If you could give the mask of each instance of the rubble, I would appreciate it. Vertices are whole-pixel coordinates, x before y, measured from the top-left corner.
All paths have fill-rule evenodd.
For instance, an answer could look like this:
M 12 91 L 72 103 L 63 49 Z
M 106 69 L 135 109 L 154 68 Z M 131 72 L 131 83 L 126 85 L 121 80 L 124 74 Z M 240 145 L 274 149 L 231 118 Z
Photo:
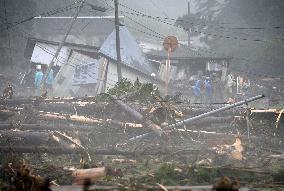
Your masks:
M 262 95 L 233 104 L 220 104 L 216 105 L 202 104 L 194 104 L 174 98 L 161 98 L 157 90 L 151 85 L 138 83 L 136 86 L 125 81 L 126 85 L 121 83 L 107 93 L 95 97 L 69 98 L 39 98 L 19 99 L 14 97 L 0 100 L 0 137 L 0 152 L 9 155 L 14 154 L 25 157 L 34 154 L 52 160 L 62 156 L 70 156 L 70 161 L 65 160 L 64 166 L 58 166 L 60 170 L 74 166 L 76 170 L 67 170 L 66 174 L 68 181 L 72 180 L 72 172 L 74 182 L 81 185 L 88 179 L 95 186 L 89 186 L 90 189 L 132 189 L 193 190 L 203 189 L 208 190 L 212 188 L 216 190 L 225 182 L 224 187 L 228 186 L 236 189 L 247 184 L 275 184 L 273 177 L 278 180 L 280 171 L 273 175 L 266 173 L 266 169 L 283 159 L 283 136 L 266 135 L 252 131 L 259 120 L 252 115 L 248 120 L 247 115 L 248 108 L 236 107 L 262 97 Z M 246 182 L 231 180 L 231 176 L 240 178 L 251 176 L 252 173 L 256 178 Z M 207 186 L 193 187 L 187 185 L 212 184 L 219 177 L 225 177 L 213 187 Z M 276 122 L 278 129 L 282 128 L 280 111 Z M 250 119 L 252 129 L 248 135 L 246 123 Z M 254 109 L 250 107 L 250 114 L 257 113 Z M 94 163 L 101 159 L 104 165 Z M 31 164 L 38 163 L 34 160 L 30 160 Z M 269 181 L 265 183 L 264 179 L 269 177 Z M 58 176 L 59 182 L 65 182 Z M 89 168 L 82 170 L 82 165 Z M 280 163 L 278 169 L 284 168 Z M 67 190 L 72 188 L 60 187 Z M 56 170 L 50 174 L 60 172 Z M 53 186 L 53 190 L 60 189 Z M 284 185 L 281 179 L 279 184 Z M 259 183 L 260 179 L 264 180 Z

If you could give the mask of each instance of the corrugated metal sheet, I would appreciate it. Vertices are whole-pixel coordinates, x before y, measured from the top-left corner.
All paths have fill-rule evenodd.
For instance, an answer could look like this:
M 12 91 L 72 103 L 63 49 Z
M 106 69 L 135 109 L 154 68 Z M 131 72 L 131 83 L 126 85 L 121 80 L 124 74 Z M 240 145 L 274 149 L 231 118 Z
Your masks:
M 155 68 L 151 66 L 135 39 L 128 30 L 125 26 L 120 26 L 120 39 L 121 53 L 121 57 L 122 63 L 132 68 L 140 71 L 144 73 L 149 75 L 152 73 L 156 73 L 156 72 Z M 118 59 L 117 58 L 116 53 L 116 40 L 115 29 L 108 37 L 103 44 L 98 52 L 114 60 Z

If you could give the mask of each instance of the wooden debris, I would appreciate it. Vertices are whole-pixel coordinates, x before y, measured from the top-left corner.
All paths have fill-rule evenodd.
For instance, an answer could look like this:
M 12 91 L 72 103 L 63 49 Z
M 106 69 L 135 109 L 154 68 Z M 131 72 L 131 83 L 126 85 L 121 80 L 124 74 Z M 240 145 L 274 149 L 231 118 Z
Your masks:
M 145 124 L 148 127 L 153 130 L 154 133 L 160 137 L 160 136 L 165 135 L 164 131 L 160 127 L 149 120 L 145 119 L 142 114 L 135 110 L 130 107 L 124 103 L 120 100 L 118 100 L 116 96 L 111 96 L 114 102 L 120 106 L 121 108 L 138 121 Z
M 36 145 L 45 144 L 52 139 L 51 133 L 47 132 L 26 131 L 25 131 L 0 131 L 0 136 L 2 140 L 7 139 L 5 140 L 9 140 L 10 143 L 16 143 L 27 144 Z
M 137 160 L 125 159 L 112 159 L 112 163 L 121 163 L 136 164 L 137 162 Z
M 125 122 L 121 122 L 116 120 L 109 119 L 103 120 L 104 119 L 89 118 L 84 116 L 72 115 L 64 115 L 57 113 L 44 112 L 40 111 L 39 118 L 43 120 L 62 120 L 70 122 L 74 122 L 91 125 L 99 125 L 108 124 L 115 125 L 120 127 L 129 128 L 140 128 L 144 126 L 141 124 Z
M 90 126 L 84 125 L 86 126 L 74 125 L 59 125 L 53 124 L 55 125 L 43 124 L 20 124 L 16 125 L 14 124 L 10 124 L 4 123 L 6 124 L 0 124 L 0 130 L 9 130 L 13 129 L 26 130 L 35 130 L 33 131 L 47 130 L 54 131 L 52 130 L 65 131 L 74 131 L 87 132 L 91 131 L 94 127 L 95 126 Z
M 82 169 L 77 169 L 73 171 L 72 175 L 74 178 L 74 183 L 78 185 L 83 185 L 84 181 L 87 179 L 91 181 L 95 181 L 103 179 L 106 175 L 106 168 L 104 167 L 97 167 L 99 168 Z

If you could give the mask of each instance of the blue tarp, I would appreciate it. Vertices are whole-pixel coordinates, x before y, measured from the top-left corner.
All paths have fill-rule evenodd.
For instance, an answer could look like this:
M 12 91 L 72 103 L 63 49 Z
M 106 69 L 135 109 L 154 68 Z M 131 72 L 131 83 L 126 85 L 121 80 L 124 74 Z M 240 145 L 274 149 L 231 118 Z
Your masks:
M 121 57 L 122 63 L 132 68 L 149 75 L 152 73 L 157 73 L 157 72 L 153 66 L 149 63 L 141 49 L 135 39 L 128 30 L 125 26 L 120 26 L 119 34 L 120 34 Z M 116 38 L 115 29 L 107 38 L 100 48 L 99 53 L 100 53 L 114 60 L 117 60 L 116 49 Z

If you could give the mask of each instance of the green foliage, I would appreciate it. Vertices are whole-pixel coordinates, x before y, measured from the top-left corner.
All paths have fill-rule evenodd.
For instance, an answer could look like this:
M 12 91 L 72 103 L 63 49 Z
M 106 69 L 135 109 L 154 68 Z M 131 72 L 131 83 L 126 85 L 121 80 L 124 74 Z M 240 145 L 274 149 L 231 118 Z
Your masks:
M 132 100 L 137 100 L 142 102 L 146 101 L 150 101 L 153 100 L 153 96 L 155 96 L 159 95 L 159 91 L 157 87 L 156 87 L 151 83 L 141 83 L 137 77 L 137 80 L 133 83 L 129 80 L 125 78 L 118 82 L 116 83 L 114 87 L 108 90 L 107 94 L 102 94 L 98 96 L 101 96 L 103 98 L 104 96 L 108 94 L 115 95 L 119 97 L 124 96 L 129 99 Z
M 155 176 L 157 179 L 161 184 L 170 185 L 175 185 L 177 183 L 178 179 L 176 175 L 175 168 L 173 164 L 169 164 L 165 163 L 160 165 L 156 173 L 155 172 Z
M 120 96 L 130 92 L 134 90 L 134 87 L 131 81 L 125 78 L 124 77 L 121 81 L 116 83 L 114 87 L 108 90 L 108 93 L 112 95 Z

